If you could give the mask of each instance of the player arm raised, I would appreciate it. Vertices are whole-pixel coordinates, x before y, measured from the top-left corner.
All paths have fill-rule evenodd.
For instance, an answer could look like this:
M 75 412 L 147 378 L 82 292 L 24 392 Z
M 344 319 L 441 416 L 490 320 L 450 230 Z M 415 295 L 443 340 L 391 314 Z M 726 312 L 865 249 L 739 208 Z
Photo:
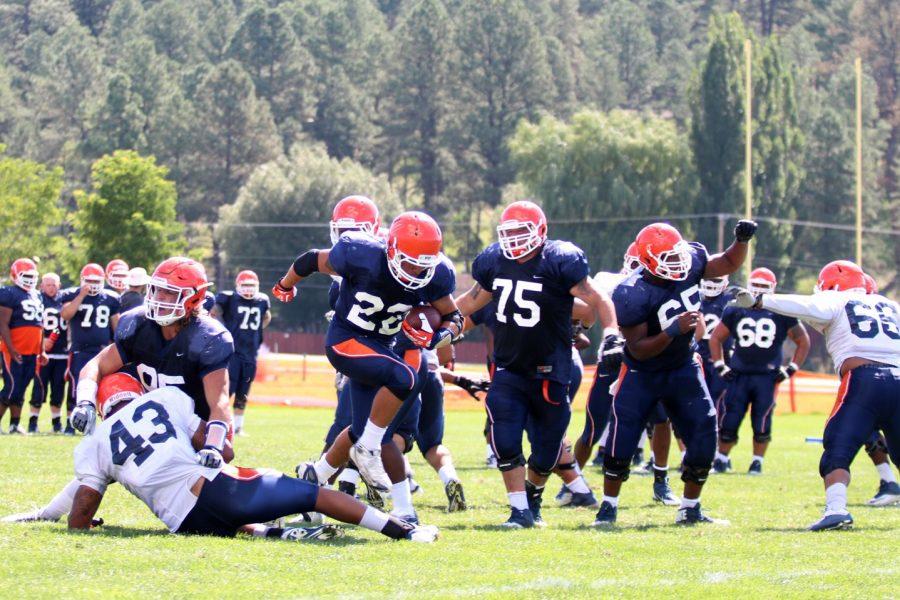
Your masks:
M 316 272 L 332 275 L 338 275 L 328 260 L 331 250 L 323 250 L 313 249 L 305 252 L 297 258 L 287 272 L 275 285 L 272 290 L 273 295 L 282 302 L 290 302 L 297 294 L 296 285 L 301 281 Z
M 0 339 L 2 339 L 4 345 L 8 350 L 13 360 L 18 363 L 22 362 L 21 354 L 18 353 L 12 343 L 11 336 L 11 331 L 9 325 L 12 315 L 12 308 L 4 306 L 0 306 Z
M 68 529 L 88 530 L 92 527 L 93 518 L 99 507 L 103 497 L 102 493 L 86 485 L 81 485 L 76 492 L 71 509 L 68 516 Z
M 710 256 L 703 274 L 703 278 L 716 278 L 734 273 L 742 266 L 748 254 L 749 242 L 754 235 L 758 226 L 756 222 L 748 220 L 740 220 L 734 228 L 735 240 L 724 252 Z
M 59 315 L 62 320 L 70 321 L 74 318 L 84 299 L 88 294 L 89 286 L 86 284 L 79 288 L 78 294 L 70 301 L 66 303 L 61 307 Z

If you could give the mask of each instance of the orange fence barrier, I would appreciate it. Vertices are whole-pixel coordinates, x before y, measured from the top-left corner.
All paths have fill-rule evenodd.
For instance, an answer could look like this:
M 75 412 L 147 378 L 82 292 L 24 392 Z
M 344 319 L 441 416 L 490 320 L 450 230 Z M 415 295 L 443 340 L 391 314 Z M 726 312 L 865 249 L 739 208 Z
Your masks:
M 323 355 L 301 354 L 265 353 L 260 355 L 256 380 L 251 391 L 251 401 L 299 406 L 334 406 L 336 402 L 334 382 L 336 373 Z M 839 386 L 837 376 L 800 371 L 790 380 L 778 386 L 776 413 L 796 412 L 805 414 L 830 412 Z M 449 384 L 446 388 L 445 403 L 448 409 L 481 409 L 481 404 L 472 400 L 465 392 Z M 577 409 L 584 408 L 595 371 L 594 366 L 587 366 L 582 385 L 572 405 Z M 473 377 L 486 376 L 484 367 L 477 364 L 457 364 L 457 372 Z

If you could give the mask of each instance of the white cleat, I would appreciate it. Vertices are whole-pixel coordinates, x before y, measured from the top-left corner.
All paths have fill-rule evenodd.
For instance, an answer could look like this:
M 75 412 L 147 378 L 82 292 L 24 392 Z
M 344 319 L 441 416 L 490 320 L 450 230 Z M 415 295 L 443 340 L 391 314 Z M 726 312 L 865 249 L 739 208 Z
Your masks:
M 306 513 L 300 513 L 290 520 L 283 523 L 281 527 L 285 528 L 296 527 L 313 527 L 321 525 L 324 523 L 324 516 L 318 512 L 310 512 Z
M 21 523 L 41 521 L 55 522 L 59 519 L 53 519 L 43 518 L 41 515 L 42 509 L 34 509 L 34 510 L 26 512 L 11 514 L 0 519 L 0 522 L 7 523 Z
M 350 458 L 356 465 L 362 477 L 379 492 L 388 492 L 391 488 L 391 482 L 384 468 L 382 461 L 380 448 L 375 450 L 371 450 L 364 448 L 359 442 L 350 448 Z
M 309 528 L 299 527 L 286 529 L 281 535 L 281 539 L 293 541 L 324 541 L 344 537 L 344 530 L 335 525 L 321 525 L 321 526 Z
M 406 538 L 412 542 L 425 543 L 431 543 L 438 539 L 439 535 L 439 531 L 436 526 L 428 525 L 417 525 L 407 533 Z

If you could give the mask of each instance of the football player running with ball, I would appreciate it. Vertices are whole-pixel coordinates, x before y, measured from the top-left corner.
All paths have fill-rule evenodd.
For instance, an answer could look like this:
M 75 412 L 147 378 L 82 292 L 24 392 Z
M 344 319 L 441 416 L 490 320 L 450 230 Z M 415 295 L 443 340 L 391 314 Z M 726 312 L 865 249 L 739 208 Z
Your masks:
M 245 269 L 237 275 L 235 282 L 235 290 L 222 292 L 217 295 L 215 305 L 210 313 L 212 317 L 220 320 L 232 335 L 235 351 L 229 363 L 229 393 L 233 400 L 234 428 L 236 435 L 242 435 L 245 410 L 251 385 L 256 375 L 258 351 L 263 339 L 263 330 L 271 322 L 270 302 L 268 296 L 259 292 L 259 279 L 255 272 Z
M 540 207 L 529 200 L 511 203 L 503 212 L 497 229 L 499 241 L 489 246 L 476 257 L 472 269 L 476 284 L 458 300 L 461 312 L 469 316 L 494 300 L 496 304 L 496 325 L 494 329 L 494 357 L 496 368 L 485 403 L 490 422 L 491 438 L 511 506 L 511 513 L 504 525 L 511 528 L 529 528 L 543 523 L 540 514 L 542 495 L 548 477 L 558 462 L 571 413 L 568 389 L 574 367 L 572 357 L 572 322 L 574 297 L 585 302 L 604 329 L 604 346 L 612 347 L 619 338 L 613 305 L 605 293 L 596 289 L 590 279 L 587 259 L 581 250 L 569 242 L 547 239 L 547 221 Z M 532 452 L 527 462 L 527 475 L 522 439 L 529 418 L 533 420 Z
M 386 243 L 362 232 L 346 232 L 330 250 L 312 249 L 300 255 L 285 275 L 273 288 L 273 293 L 281 302 L 290 302 L 297 294 L 296 284 L 316 272 L 342 277 L 335 311 L 326 338 L 326 355 L 334 368 L 348 377 L 352 407 L 352 425 L 339 434 L 329 450 L 315 465 L 316 480 L 323 485 L 351 457 L 361 475 L 379 491 L 391 490 L 392 483 L 382 463 L 382 444 L 393 444 L 387 429 L 405 401 L 412 401 L 420 388 L 417 371 L 391 349 L 393 337 L 399 333 L 404 316 L 414 305 L 429 304 L 440 313 L 443 323 L 432 331 L 419 330 L 415 341 L 420 347 L 432 349 L 449 344 L 462 330 L 462 318 L 451 295 L 455 287 L 455 275 L 452 265 L 441 253 L 442 237 L 440 229 L 432 218 L 422 212 L 404 212 L 391 225 Z
M 858 451 L 876 429 L 883 430 L 892 461 L 900 466 L 900 306 L 880 294 L 867 294 L 864 273 L 858 265 L 845 259 L 828 263 L 820 272 L 815 295 L 768 294 L 756 295 L 747 290 L 738 290 L 735 303 L 744 308 L 763 309 L 805 321 L 824 334 L 827 349 L 841 378 L 841 383 L 835 405 L 826 423 L 823 439 L 824 450 L 818 470 L 824 481 L 826 505 L 823 517 L 808 528 L 813 531 L 850 528 L 854 521 L 847 508 L 847 488 L 850 482 L 850 466 Z
M 614 386 L 608 439 L 604 459 L 604 496 L 593 526 L 611 526 L 616 522 L 619 491 L 629 476 L 631 460 L 645 425 L 659 402 L 686 444 L 682 479 L 685 484 L 676 524 L 689 524 L 712 521 L 700 509 L 700 494 L 713 462 L 717 435 L 716 413 L 703 376 L 694 338 L 695 328 L 702 317 L 700 311 L 700 279 L 719 277 L 735 272 L 745 260 L 749 242 L 758 227 L 753 221 L 740 221 L 735 228 L 735 242 L 723 253 L 709 256 L 701 244 L 686 242 L 675 228 L 667 224 L 657 223 L 645 227 L 636 237 L 637 251 L 642 267 L 617 286 L 613 294 L 616 313 L 626 342 L 625 360 Z
M 753 433 L 753 455 L 748 473 L 752 475 L 761 475 L 764 456 L 771 439 L 772 423 L 777 385 L 793 376 L 803 363 L 809 351 L 810 341 L 805 329 L 795 318 L 783 316 L 769 311 L 728 306 L 725 310 L 709 341 L 710 354 L 716 370 L 728 384 L 719 412 L 719 447 L 713 466 L 715 472 L 723 473 L 732 469 L 728 454 L 737 442 L 741 423 L 749 407 Z M 765 268 L 757 268 L 751 273 L 748 283 L 749 290 L 755 294 L 774 294 L 777 283 L 774 273 Z M 796 347 L 789 365 L 782 366 L 782 344 L 788 336 L 795 343 Z M 723 346 L 728 340 L 734 338 L 734 349 L 729 366 L 724 363 Z

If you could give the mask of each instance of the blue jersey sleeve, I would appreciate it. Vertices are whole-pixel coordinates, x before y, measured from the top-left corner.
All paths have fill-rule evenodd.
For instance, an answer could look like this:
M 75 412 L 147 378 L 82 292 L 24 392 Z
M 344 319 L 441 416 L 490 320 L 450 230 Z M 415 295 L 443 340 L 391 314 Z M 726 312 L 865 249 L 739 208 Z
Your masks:
M 721 321 L 732 333 L 735 331 L 736 323 L 740 316 L 739 313 L 739 308 L 735 306 L 727 306 L 723 312 L 721 317 Z
M 14 303 L 12 291 L 14 289 L 10 286 L 11 287 L 4 287 L 0 288 L 0 306 L 10 308 L 14 308 L 15 303 Z
M 220 306 L 223 314 L 227 311 L 229 302 L 230 302 L 232 295 L 225 292 L 219 292 L 215 297 L 215 304 Z
M 342 277 L 352 277 L 359 271 L 371 272 L 382 257 L 378 254 L 384 252 L 384 245 L 380 242 L 361 232 L 345 232 L 330 250 L 328 261 L 336 273 Z
M 488 247 L 477 256 L 473 262 L 472 269 L 472 275 L 476 282 L 483 288 L 489 292 L 493 290 L 493 283 L 496 264 L 499 259 L 499 244 L 495 243 Z
M 427 302 L 432 302 L 450 295 L 454 292 L 456 279 L 455 274 L 455 270 L 451 262 L 444 256 L 435 269 L 432 279 L 425 288 L 423 298 Z
M 199 367 L 199 374 L 201 378 L 210 373 L 227 367 L 234 350 L 233 337 L 218 321 L 204 319 L 200 324 L 201 334 L 193 337 L 190 349 L 191 358 L 196 361 Z
M 336 281 L 333 280 L 329 288 L 328 295 L 328 303 L 331 310 L 335 310 L 336 305 L 339 297 L 340 289 L 340 284 Z
M 79 288 L 76 287 L 72 288 L 68 288 L 60 291 L 57 297 L 58 301 L 65 304 L 73 300 L 77 295 L 79 291 Z
M 704 245 L 698 242 L 690 242 L 689 245 L 692 257 L 691 266 L 689 276 L 690 277 L 698 282 L 702 279 L 709 259 L 708 253 Z
M 139 327 L 146 317 L 142 310 L 133 310 L 125 313 L 121 316 L 114 336 L 114 340 L 123 363 L 131 362 L 133 358 L 135 341 L 137 337 Z
M 783 315 L 779 315 L 781 321 L 781 325 L 785 331 L 788 331 L 800 323 L 797 318 L 785 316 Z
M 111 315 L 119 314 L 121 311 L 121 303 L 119 294 L 115 292 L 108 292 L 106 304 L 109 306 Z
M 583 251 L 575 245 L 568 242 L 562 242 L 554 250 L 554 261 L 555 265 L 558 270 L 562 283 L 569 289 L 589 276 L 590 273 L 587 259 Z
M 632 327 L 648 321 L 649 316 L 648 307 L 644 295 L 636 288 L 635 284 L 639 277 L 639 272 L 635 274 L 614 289 L 612 299 L 615 308 L 618 324 L 622 327 Z

